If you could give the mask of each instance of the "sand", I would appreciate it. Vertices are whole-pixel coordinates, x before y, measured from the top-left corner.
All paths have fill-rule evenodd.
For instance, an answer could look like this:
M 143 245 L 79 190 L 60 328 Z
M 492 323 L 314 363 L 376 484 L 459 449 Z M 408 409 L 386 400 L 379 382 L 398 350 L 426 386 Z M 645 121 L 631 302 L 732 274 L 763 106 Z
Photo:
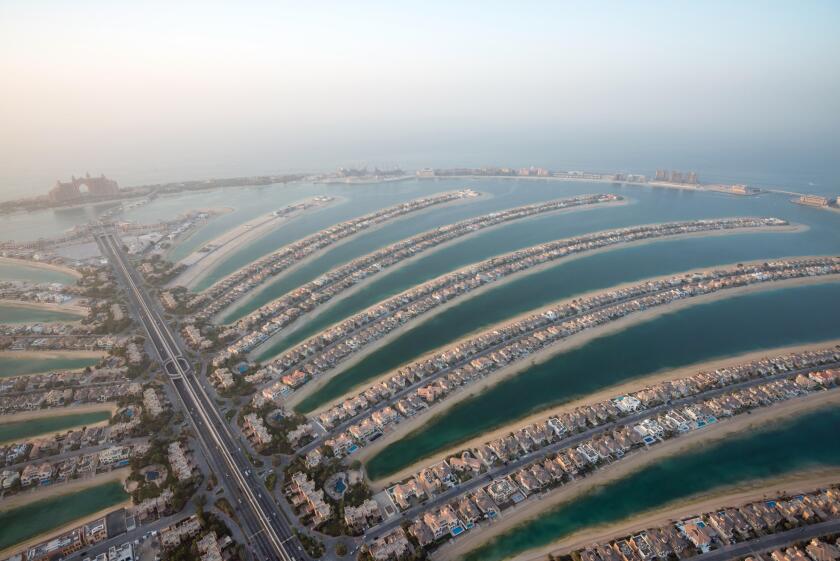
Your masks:
M 548 493 L 538 500 L 528 500 L 515 507 L 504 512 L 499 520 L 477 532 L 471 531 L 454 543 L 443 546 L 433 556 L 438 559 L 455 559 L 493 538 L 535 517 L 554 506 L 566 502 L 596 487 L 622 478 L 661 459 L 723 438 L 730 435 L 765 426 L 769 423 L 783 418 L 790 417 L 828 405 L 840 403 L 840 390 L 834 389 L 829 391 L 813 393 L 801 398 L 796 398 L 755 410 L 750 415 L 742 414 L 737 416 L 672 439 L 650 449 L 632 453 L 621 460 L 600 469 L 590 476 L 568 484 Z
M 364 462 L 380 451 L 391 442 L 399 439 L 428 422 L 431 414 L 441 415 L 458 403 L 504 380 L 545 361 L 559 354 L 582 346 L 593 340 L 695 305 L 703 304 L 765 290 L 770 290 L 834 282 L 840 281 L 840 274 L 821 277 L 810 277 L 774 282 L 767 282 L 755 285 L 724 290 L 702 296 L 680 300 L 672 303 L 632 314 L 598 327 L 578 333 L 531 355 L 530 360 L 520 361 L 501 369 L 471 385 L 463 386 L 453 392 L 446 398 L 430 407 L 422 413 L 402 422 L 393 430 L 372 444 L 361 449 L 356 456 L 358 460 Z M 533 311 L 523 315 L 532 315 Z
M 89 308 L 73 303 L 64 303 L 66 304 L 33 302 L 20 300 L 6 299 L 0 299 L 0 306 L 4 306 L 36 310 L 51 311 L 77 315 L 81 316 L 85 316 L 89 313 Z
M 407 332 L 451 308 L 492 290 L 497 289 L 527 276 L 569 263 L 575 260 L 594 256 L 605 252 L 642 246 L 659 241 L 678 240 L 700 237 L 709 237 L 728 234 L 769 233 L 798 233 L 809 230 L 807 226 L 793 224 L 785 227 L 767 227 L 728 231 L 704 232 L 644 240 L 604 247 L 590 251 L 586 251 L 544 263 L 526 270 L 512 274 L 455 298 L 423 315 L 402 325 L 370 345 L 365 346 L 359 351 L 333 369 L 305 385 L 290 396 L 286 401 L 287 406 L 293 407 L 309 396 L 315 393 L 327 383 L 378 350 L 395 340 Z M 374 382 L 368 380 L 350 388 L 340 399 L 344 399 L 354 394 L 360 388 L 368 386 Z M 311 414 L 317 414 L 329 408 L 336 400 L 316 408 Z M 273 339 L 269 339 L 252 352 L 251 358 L 255 358 L 259 349 L 266 346 Z M 485 330 L 480 329 L 471 333 L 463 334 L 459 341 Z M 301 327 L 316 317 L 321 312 L 317 312 L 314 316 L 307 318 Z M 335 303 L 352 294 L 353 290 L 338 298 Z M 468 268 L 473 265 L 468 265 L 443 276 Z M 391 269 L 395 271 L 406 264 L 402 263 Z M 377 307 L 378 303 L 367 308 L 367 310 Z M 290 332 L 281 331 L 284 337 Z M 272 360 L 283 353 L 282 352 L 268 360 Z M 438 349 L 424 356 L 438 352 Z M 329 304 L 323 308 L 325 312 Z
M 214 323 L 220 323 L 222 318 L 242 307 L 259 294 L 270 285 L 329 252 L 355 239 L 361 234 L 375 232 L 385 226 L 393 224 L 405 219 L 439 208 L 465 204 L 476 199 L 470 198 L 463 198 L 436 205 L 382 222 L 350 235 L 322 248 L 307 256 L 290 267 L 268 278 L 261 284 L 257 286 L 216 314 L 213 319 Z M 477 191 L 482 197 L 493 198 L 493 194 Z M 437 193 L 433 193 L 427 196 L 435 196 L 449 191 L 442 191 Z M 267 256 L 267 255 L 256 260 L 249 265 Z M 216 282 L 221 282 L 225 277 Z M 237 270 L 228 276 L 235 274 Z
M 303 318 L 292 323 L 262 343 L 249 354 L 250 358 L 254 359 L 262 353 L 261 349 L 269 348 L 279 340 L 288 336 L 303 328 L 333 306 L 357 293 L 381 277 L 378 273 L 369 276 L 316 308 L 314 312 L 305 314 Z M 487 227 L 447 241 L 425 251 L 409 257 L 381 271 L 387 274 L 393 273 L 422 258 L 428 257 L 436 252 L 496 228 L 518 222 L 514 220 Z M 594 210 L 604 207 L 622 206 L 636 202 L 626 199 L 588 206 L 561 209 L 528 217 L 520 220 L 527 220 L 541 217 Z M 341 365 L 338 370 L 339 373 L 371 352 L 363 350 L 365 354 L 351 362 Z M 424 282 L 419 287 L 441 277 L 471 267 L 474 263 Z M 267 360 L 272 360 L 286 351 L 282 351 Z M 378 303 L 366 309 L 375 307 Z M 418 324 L 411 324 L 412 328 Z M 446 309 L 442 307 L 435 310 Z M 389 336 L 385 340 L 393 338 Z M 484 286 L 495 286 L 500 284 Z M 540 266 L 532 270 L 537 270 Z
M 64 533 L 105 516 L 114 511 L 123 508 L 128 508 L 132 506 L 132 501 L 128 498 L 127 500 L 116 504 L 86 516 L 77 519 L 64 525 L 33 537 L 20 543 L 0 551 L 0 558 L 4 559 L 19 551 L 23 551 L 37 544 L 50 538 Z
M 221 234 L 201 247 L 213 244 L 217 248 L 208 252 L 194 251 L 178 263 L 187 265 L 187 269 L 166 285 L 168 286 L 183 286 L 192 289 L 220 262 L 249 244 L 263 237 L 275 229 L 290 222 L 311 211 L 335 203 L 337 198 L 328 203 L 322 203 L 317 207 L 298 212 L 285 216 L 276 216 L 271 213 L 255 218 Z M 286 206 L 312 201 L 311 197 L 290 203 Z
M 647 386 L 668 380 L 673 380 L 690 376 L 698 372 L 734 366 L 769 357 L 828 348 L 840 345 L 840 338 L 815 343 L 760 350 L 749 353 L 718 358 L 674 369 L 668 369 L 640 378 L 636 378 L 611 386 L 561 405 L 543 410 L 515 422 L 485 433 L 419 461 L 385 478 L 368 483 L 375 490 L 380 490 L 417 472 L 427 466 L 468 448 L 472 448 L 506 435 L 519 429 L 550 417 L 574 410 L 578 407 L 595 403 L 620 395 L 635 391 Z
M 90 477 L 71 480 L 67 482 L 37 487 L 33 490 L 19 492 L 9 497 L 0 500 L 0 511 L 8 511 L 33 502 L 49 499 L 83 490 L 113 481 L 125 481 L 131 471 L 131 467 L 124 467 Z
M 514 558 L 515 561 L 526 561 L 542 559 L 550 553 L 560 555 L 598 543 L 620 538 L 644 529 L 664 526 L 670 522 L 684 519 L 722 508 L 736 508 L 757 501 L 810 492 L 840 483 L 840 468 L 826 468 L 792 473 L 782 477 L 758 480 L 716 489 L 709 493 L 688 498 L 642 514 L 614 524 L 596 527 L 564 537 L 560 546 L 557 542 L 548 546 L 528 551 Z
M 69 267 L 30 260 L 5 257 L 0 257 L 0 264 L 6 264 L 23 267 L 27 267 L 63 273 L 71 276 L 75 278 L 80 278 L 83 276 L 77 271 Z
M 35 359 L 88 358 L 101 358 L 107 355 L 102 351 L 72 350 L 27 350 L 25 351 L 0 351 L 0 358 L 9 358 L 25 360 L 26 359 Z
M 96 403 L 64 407 L 54 407 L 29 411 L 24 411 L 12 414 L 0 415 L 0 424 L 19 422 L 52 417 L 89 413 L 101 411 L 108 411 L 112 416 L 118 408 L 115 402 L 104 402 L 102 403 Z

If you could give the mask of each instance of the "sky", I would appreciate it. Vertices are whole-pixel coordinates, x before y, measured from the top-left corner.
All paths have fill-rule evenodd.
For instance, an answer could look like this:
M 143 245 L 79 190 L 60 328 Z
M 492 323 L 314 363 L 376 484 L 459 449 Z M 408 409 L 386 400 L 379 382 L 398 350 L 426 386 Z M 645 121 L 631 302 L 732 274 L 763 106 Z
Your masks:
M 2 1 L 0 13 L 0 199 L 46 191 L 56 179 L 84 173 L 106 173 L 125 185 L 168 180 L 334 169 L 339 166 L 543 165 L 560 169 L 642 169 L 682 165 L 702 170 L 742 170 L 744 174 L 790 174 L 806 168 L 828 178 L 840 155 L 840 2 L 707 1 L 701 2 L 282 2 Z

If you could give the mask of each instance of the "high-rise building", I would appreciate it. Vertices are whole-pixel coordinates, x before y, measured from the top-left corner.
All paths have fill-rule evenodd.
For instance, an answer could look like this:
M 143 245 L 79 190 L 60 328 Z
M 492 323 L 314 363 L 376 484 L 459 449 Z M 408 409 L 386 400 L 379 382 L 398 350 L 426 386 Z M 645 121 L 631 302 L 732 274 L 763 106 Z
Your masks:
M 96 177 L 91 177 L 89 173 L 85 177 L 79 178 L 72 176 L 70 182 L 65 182 L 57 181 L 54 187 L 50 191 L 48 195 L 50 200 L 54 202 L 65 202 L 77 200 L 87 197 L 100 197 L 113 195 L 119 193 L 119 187 L 116 181 L 107 178 L 103 175 Z

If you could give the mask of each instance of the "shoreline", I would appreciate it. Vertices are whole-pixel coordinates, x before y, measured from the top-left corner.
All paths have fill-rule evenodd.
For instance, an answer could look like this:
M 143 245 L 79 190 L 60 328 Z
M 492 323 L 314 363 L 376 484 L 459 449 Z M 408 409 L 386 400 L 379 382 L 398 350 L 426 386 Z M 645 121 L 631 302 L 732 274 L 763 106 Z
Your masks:
M 124 482 L 130 473 L 131 467 L 122 467 L 106 472 L 87 477 L 75 479 L 62 483 L 56 483 L 46 486 L 37 487 L 27 491 L 20 492 L 8 498 L 0 499 L 0 512 L 12 510 L 30 503 L 55 498 L 81 491 L 107 483 L 117 481 Z
M 802 286 L 836 283 L 840 281 L 840 275 L 819 277 L 808 277 L 758 284 L 719 291 L 711 294 L 675 301 L 666 305 L 638 312 L 596 328 L 578 333 L 531 355 L 530 360 L 524 361 L 507 366 L 471 385 L 461 387 L 450 394 L 446 399 L 431 406 L 425 412 L 397 425 L 394 431 L 387 433 L 371 445 L 362 448 L 357 454 L 356 459 L 364 463 L 389 444 L 404 437 L 426 423 L 429 419 L 443 414 L 459 402 L 537 365 L 545 362 L 557 355 L 583 346 L 591 341 L 657 318 L 695 306 L 763 291 L 780 290 Z M 537 309 L 523 315 L 527 316 L 538 313 Z M 423 461 L 434 456 L 426 456 L 415 461 Z M 617 289 L 624 285 L 619 285 L 609 290 Z M 461 443 L 454 443 L 450 446 L 459 446 Z M 586 297 L 581 295 L 576 298 Z
M 315 312 L 301 322 L 295 322 L 289 325 L 290 329 L 286 331 L 282 330 L 256 347 L 248 356 L 256 359 L 260 353 L 257 353 L 261 347 L 269 347 L 273 345 L 272 339 L 278 336 L 277 342 L 288 336 L 292 335 L 303 328 L 336 305 L 382 278 L 377 275 L 371 275 L 326 303 Z M 512 224 L 517 221 L 509 221 L 471 232 L 463 236 L 449 240 L 434 247 L 428 251 L 416 254 L 384 270 L 385 274 L 395 273 L 419 259 L 430 256 L 436 252 L 499 227 Z M 606 207 L 625 206 L 631 204 L 637 204 L 635 200 L 626 199 L 602 203 L 586 207 L 577 207 L 560 209 L 550 212 L 527 217 L 525 220 L 546 216 L 562 215 L 567 213 L 589 211 Z M 471 266 L 479 262 L 472 262 L 456 269 L 437 276 L 424 282 L 425 284 L 445 275 L 451 274 Z M 264 362 L 269 362 L 300 343 L 298 343 L 265 359 Z M 325 329 L 344 321 L 346 317 L 333 323 Z M 362 313 L 367 309 L 381 302 L 377 302 L 356 313 Z M 397 293 L 399 294 L 418 286 L 418 284 Z M 485 286 L 500 286 L 492 283 Z M 278 338 L 282 333 L 284 338 Z
M 88 314 L 89 309 L 78 304 L 72 303 L 66 304 L 46 303 L 0 298 L 0 306 L 24 309 L 56 312 L 83 317 Z
M 569 501 L 596 487 L 621 479 L 657 461 L 698 446 L 721 440 L 727 436 L 788 418 L 832 404 L 840 403 L 840 391 L 829 390 L 759 408 L 750 414 L 742 414 L 732 418 L 723 419 L 718 423 L 672 439 L 650 450 L 643 449 L 622 460 L 599 469 L 596 473 L 563 486 L 537 500 L 529 499 L 519 506 L 508 510 L 499 520 L 477 532 L 470 532 L 456 542 L 442 546 L 433 555 L 434 559 L 447 560 L 459 558 L 480 545 L 527 522 L 553 507 Z
M 270 280 L 245 294 L 240 300 L 235 301 L 214 315 L 212 322 L 217 325 L 232 325 L 256 310 L 276 299 L 271 299 L 252 310 L 241 315 L 236 319 L 224 322 L 223 318 L 231 315 L 257 297 L 262 291 L 266 290 L 272 285 L 303 266 L 321 257 L 331 251 L 338 248 L 362 235 L 375 232 L 382 228 L 399 222 L 405 219 L 415 216 L 422 216 L 425 212 L 440 208 L 448 208 L 452 206 L 465 204 L 475 199 L 465 198 L 430 206 L 418 211 L 401 215 L 393 219 L 382 222 L 343 238 L 336 242 L 321 248 L 286 269 L 271 277 Z M 482 191 L 475 191 L 488 200 L 496 197 L 492 194 Z M 275 252 L 271 252 L 249 263 L 246 267 Z M 442 191 L 427 195 L 434 197 L 450 191 Z M 213 283 L 215 284 L 236 273 L 238 270 Z M 316 276 L 320 276 L 330 271 L 326 271 Z M 335 266 L 349 262 L 345 261 Z M 231 307 L 237 305 L 235 309 Z M 205 291 L 196 293 L 200 294 Z
M 471 299 L 519 280 L 571 262 L 611 251 L 644 246 L 655 242 L 710 237 L 733 234 L 733 231 L 722 230 L 718 231 L 694 233 L 668 237 L 634 241 L 629 243 L 603 247 L 590 251 L 582 252 L 541 264 L 505 277 L 500 281 L 487 284 L 460 297 L 455 298 L 436 308 L 434 313 L 422 315 L 417 323 L 408 322 L 402 325 L 338 366 L 326 375 L 310 382 L 294 393 L 285 401 L 293 407 L 328 383 L 383 347 L 397 339 L 408 331 L 418 327 L 451 308 L 466 303 Z M 799 233 L 809 230 L 808 226 L 793 224 L 784 227 L 743 229 L 740 233 L 744 234 L 783 233 Z M 359 383 L 337 398 L 319 406 L 306 414 L 316 415 L 329 408 L 331 404 L 348 397 L 356 390 L 384 378 L 388 373 Z M 464 334 L 446 346 L 453 345 L 494 325 L 504 324 L 515 319 L 508 319 L 486 326 Z M 454 274 L 473 265 L 467 265 L 439 276 Z M 433 350 L 403 364 L 419 360 L 436 352 Z M 599 292 L 597 290 L 583 293 L 576 297 L 583 297 Z M 300 391 L 306 390 L 300 398 L 295 397 Z M 282 353 L 278 353 L 265 362 L 271 361 Z M 307 390 L 313 383 L 317 383 L 317 387 Z M 521 314 L 513 317 L 518 318 L 525 317 Z M 631 282 L 618 287 L 635 284 Z M 524 314 L 537 313 L 534 311 Z
M 6 264 L 14 266 L 26 267 L 67 274 L 75 279 L 78 279 L 82 277 L 81 273 L 67 266 L 53 264 L 23 259 L 4 257 L 0 256 L 0 264 Z
M 235 252 L 267 235 L 277 228 L 290 223 L 308 213 L 306 209 L 291 216 L 276 216 L 272 213 L 256 217 L 251 220 L 233 227 L 205 243 L 201 247 L 212 245 L 218 247 L 208 252 L 201 252 L 200 247 L 177 262 L 178 265 L 184 264 L 186 269 L 166 284 L 167 287 L 182 286 L 192 290 L 221 262 Z M 307 197 L 291 202 L 287 206 L 305 203 L 314 201 L 314 197 Z M 334 201 L 310 210 L 318 210 L 330 205 L 334 202 L 344 202 L 334 197 Z M 195 257 L 195 261 L 189 265 L 184 262 Z
M 92 413 L 105 411 L 110 412 L 111 416 L 118 410 L 117 402 L 102 402 L 72 406 L 52 407 L 9 414 L 0 415 L 0 424 L 8 424 L 61 416 Z
M 737 365 L 771 356 L 802 352 L 840 345 L 840 339 L 832 339 L 827 341 L 758 350 L 747 353 L 711 359 L 672 369 L 665 369 L 640 378 L 630 379 L 553 407 L 539 411 L 512 423 L 491 430 L 415 463 L 388 477 L 389 482 L 398 481 L 415 473 L 435 461 L 444 459 L 466 448 L 472 448 L 510 433 L 541 420 L 573 410 L 578 407 L 594 403 L 637 390 L 643 387 L 661 382 L 686 377 L 701 371 L 705 371 Z M 384 479 L 369 482 L 370 487 L 376 492 L 388 486 Z
M 773 499 L 785 495 L 792 495 L 826 487 L 840 482 L 840 468 L 819 468 L 794 472 L 780 477 L 755 480 L 734 485 L 718 488 L 707 494 L 700 494 L 678 501 L 673 501 L 663 506 L 620 521 L 613 524 L 598 526 L 564 537 L 562 546 L 556 541 L 549 545 L 524 552 L 510 559 L 516 561 L 534 561 L 541 559 L 549 554 L 560 555 L 579 549 L 584 548 L 590 544 L 619 538 L 631 533 L 722 508 L 738 507 L 764 499 Z
M 80 517 L 59 527 L 46 532 L 41 533 L 0 551 L 0 558 L 6 558 L 19 552 L 23 552 L 29 548 L 50 538 L 50 537 L 59 535 L 103 517 L 112 512 L 124 508 L 130 508 L 133 504 L 131 499 L 129 498 L 123 501 L 85 516 Z

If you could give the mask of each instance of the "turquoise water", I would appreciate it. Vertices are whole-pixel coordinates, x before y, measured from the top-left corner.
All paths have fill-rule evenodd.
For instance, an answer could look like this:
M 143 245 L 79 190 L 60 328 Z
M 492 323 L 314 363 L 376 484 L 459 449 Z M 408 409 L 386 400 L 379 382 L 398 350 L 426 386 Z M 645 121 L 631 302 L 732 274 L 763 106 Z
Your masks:
M 38 418 L 25 421 L 6 423 L 0 423 L 0 442 L 5 442 L 23 439 L 43 434 L 51 433 L 88 425 L 104 421 L 110 418 L 110 413 L 106 410 L 93 412 Z
M 719 357 L 741 354 L 761 349 L 840 338 L 840 282 L 748 294 L 684 309 L 594 340 L 583 346 L 558 355 L 459 403 L 446 412 L 427 421 L 422 428 L 389 445 L 367 462 L 367 471 L 372 480 L 384 477 L 418 460 L 499 426 L 510 423 L 535 412 L 634 378 Z
M 743 215 L 773 215 L 808 226 L 809 230 L 796 234 L 739 235 L 652 243 L 649 249 L 616 249 L 597 259 L 585 257 L 586 267 L 577 267 L 569 282 L 562 272 L 539 277 L 537 298 L 516 288 L 493 289 L 516 292 L 516 310 L 526 310 L 544 303 L 546 291 L 550 291 L 548 302 L 573 292 L 564 290 L 570 281 L 577 291 L 606 286 L 600 279 L 617 278 L 621 281 L 679 271 L 688 268 L 743 260 L 807 254 L 840 252 L 840 222 L 834 213 L 793 205 L 783 197 L 770 195 L 738 198 L 717 194 L 684 192 L 640 187 L 618 187 L 606 184 L 541 184 L 525 185 L 510 183 L 516 187 L 509 193 L 496 196 L 510 200 L 509 206 L 526 203 L 522 198 L 526 194 L 539 200 L 588 192 L 610 191 L 624 195 L 633 200 L 635 204 L 556 216 L 546 216 L 506 225 L 474 236 L 424 256 L 395 271 L 386 271 L 353 295 L 326 307 L 304 327 L 258 349 L 258 360 L 266 360 L 319 331 L 387 297 L 462 266 L 502 253 L 561 238 L 607 229 L 658 222 Z M 311 278 L 325 267 L 315 260 L 303 272 L 277 282 L 276 289 L 263 289 L 278 295 Z M 227 316 L 225 320 L 235 319 L 269 299 L 261 292 L 254 302 Z M 491 192 L 502 182 L 477 182 L 471 187 Z M 612 266 L 611 259 L 620 254 L 628 255 L 621 265 Z M 363 369 L 375 377 L 378 371 L 369 364 Z M 489 309 L 506 311 L 508 306 L 494 306 Z M 628 262 L 631 276 L 622 276 Z M 479 321 L 484 314 L 468 316 Z M 474 329 L 476 325 L 468 321 L 468 329 Z M 324 256 L 341 251 L 341 247 Z M 560 264 L 551 271 L 567 266 Z
M 126 500 L 128 496 L 119 482 L 111 482 L 78 492 L 33 503 L 15 509 L 0 512 L 0 550 L 62 526 L 82 517 L 90 515 Z
M 503 534 L 465 556 L 466 561 L 497 561 L 514 556 L 524 551 L 546 545 L 585 528 L 619 521 L 659 507 L 719 488 L 755 480 L 778 477 L 805 469 L 840 465 L 840 446 L 832 445 L 840 431 L 840 408 L 832 407 L 770 425 L 762 429 L 692 449 L 677 456 L 661 460 L 619 480 L 604 485 Z
M 56 282 L 68 285 L 75 284 L 76 280 L 73 276 L 61 272 L 5 262 L 0 262 L 0 281 L 14 280 L 29 281 L 38 283 L 45 282 Z
M 297 410 L 308 412 L 341 396 L 350 390 L 460 337 L 564 298 L 569 298 L 593 290 L 606 289 L 625 282 L 638 281 L 655 276 L 678 273 L 694 268 L 750 260 L 762 255 L 766 257 L 792 254 L 796 242 L 802 243 L 802 234 L 746 234 L 654 242 L 646 245 L 610 251 L 570 261 L 545 270 L 518 278 L 445 310 L 402 334 L 328 382 L 298 405 Z
M 30 323 L 43 322 L 68 322 L 77 321 L 82 317 L 80 314 L 47 310 L 36 309 L 11 305 L 0 304 L 0 324 Z
M 65 357 L 57 358 L 20 358 L 6 354 L 0 354 L 0 378 L 20 375 L 24 374 L 39 373 L 53 370 L 70 369 L 79 369 L 94 365 L 100 360 L 96 358 L 69 358 Z

